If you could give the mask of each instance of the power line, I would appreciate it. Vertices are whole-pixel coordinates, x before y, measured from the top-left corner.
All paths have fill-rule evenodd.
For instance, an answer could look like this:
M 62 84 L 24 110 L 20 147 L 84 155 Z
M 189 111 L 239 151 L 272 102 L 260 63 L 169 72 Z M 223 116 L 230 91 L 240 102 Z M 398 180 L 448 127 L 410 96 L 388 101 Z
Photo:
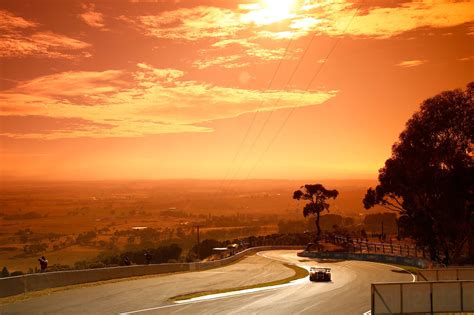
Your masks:
M 250 170 L 247 175 L 246 179 L 248 179 L 250 175 L 261 161 L 269 149 L 281 132 L 297 107 L 297 105 L 293 106 L 284 120 L 283 123 L 274 135 L 265 149 L 259 157 L 257 161 Z M 316 79 L 333 52 L 343 37 L 341 35 L 336 41 L 328 53 L 326 57 L 321 65 L 311 79 L 305 89 L 305 93 L 307 92 Z M 355 12 L 348 23 L 345 29 L 344 28 L 344 33 L 346 33 L 353 20 L 357 14 L 361 6 L 360 4 L 356 9 Z M 304 94 L 299 97 L 300 101 Z
M 230 171 L 238 156 L 240 152 L 243 145 L 247 139 L 250 132 L 256 120 L 258 114 L 261 107 L 265 101 L 264 98 L 260 103 L 256 110 L 248 127 L 236 151 L 232 160 L 231 165 L 228 169 L 224 177 L 218 190 L 222 190 L 222 184 L 226 181 Z M 270 89 L 281 67 L 283 60 L 284 60 L 293 41 L 293 37 L 291 37 L 281 58 L 264 92 Z
M 240 165 L 239 165 L 237 170 L 232 177 L 236 177 L 242 167 L 248 159 L 250 153 L 254 147 L 256 143 L 261 136 L 264 130 L 277 106 L 280 102 L 282 97 L 280 96 L 275 103 L 271 109 L 269 114 L 265 120 L 258 133 L 247 152 L 247 158 L 241 161 Z M 317 33 L 313 33 L 313 35 L 310 40 L 303 53 L 300 57 L 296 66 L 290 76 L 285 85 L 284 91 L 288 90 L 291 82 L 299 69 L 304 58 L 309 50 L 314 39 Z

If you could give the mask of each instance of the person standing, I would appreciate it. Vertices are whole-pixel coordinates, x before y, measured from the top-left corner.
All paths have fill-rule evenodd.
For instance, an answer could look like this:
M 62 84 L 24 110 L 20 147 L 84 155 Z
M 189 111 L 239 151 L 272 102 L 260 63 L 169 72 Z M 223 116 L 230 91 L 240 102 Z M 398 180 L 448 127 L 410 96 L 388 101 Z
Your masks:
M 131 262 L 128 256 L 125 256 L 123 259 L 123 261 L 124 265 L 129 266 L 131 265 Z
M 38 259 L 38 260 L 40 264 L 40 272 L 42 273 L 46 272 L 46 270 L 48 265 L 48 261 L 43 255 L 42 257 Z
M 145 251 L 144 256 L 145 256 L 146 264 L 148 265 L 150 264 L 152 260 L 152 256 L 149 251 Z

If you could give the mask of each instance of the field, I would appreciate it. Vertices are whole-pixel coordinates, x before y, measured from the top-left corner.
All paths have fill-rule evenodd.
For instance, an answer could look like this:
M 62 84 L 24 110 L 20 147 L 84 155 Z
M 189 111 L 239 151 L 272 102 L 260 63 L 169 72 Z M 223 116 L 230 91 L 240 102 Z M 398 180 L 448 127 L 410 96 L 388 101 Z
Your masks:
M 62 182 L 3 182 L 0 191 L 0 267 L 7 266 L 10 272 L 20 270 L 25 272 L 38 266 L 37 258 L 44 254 L 52 264 L 74 266 L 75 262 L 90 259 L 102 254 L 172 242 L 178 243 L 186 250 L 196 243 L 196 225 L 200 226 L 201 241 L 207 238 L 223 240 L 254 235 L 265 235 L 279 232 L 279 222 L 287 220 L 304 220 L 301 209 L 303 204 L 292 199 L 292 192 L 300 187 L 306 181 L 276 181 L 252 180 L 229 183 L 218 181 L 190 180 L 168 181 Z M 374 181 L 347 181 L 323 181 L 327 187 L 339 189 L 340 195 L 331 206 L 331 213 L 353 218 L 356 225 L 367 213 L 374 213 L 378 210 L 364 211 L 361 201 L 366 190 Z M 307 228 L 301 225 L 301 233 Z

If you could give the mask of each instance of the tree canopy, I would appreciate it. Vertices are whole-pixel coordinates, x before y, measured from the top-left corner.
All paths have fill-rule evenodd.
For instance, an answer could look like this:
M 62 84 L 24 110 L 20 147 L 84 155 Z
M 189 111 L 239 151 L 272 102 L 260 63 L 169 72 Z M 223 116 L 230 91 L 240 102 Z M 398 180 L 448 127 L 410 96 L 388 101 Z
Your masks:
M 368 190 L 363 201 L 366 210 L 378 204 L 398 212 L 400 227 L 406 235 L 414 238 L 419 245 L 429 248 L 432 259 L 439 260 L 442 255 L 446 262 L 459 260 L 466 248 L 466 242 L 470 244 L 470 255 L 472 260 L 474 222 L 473 221 L 474 163 L 474 114 L 473 97 L 474 83 L 470 83 L 464 91 L 460 90 L 447 91 L 428 99 L 423 102 L 419 111 L 407 122 L 405 130 L 400 134 L 399 139 L 392 147 L 392 156 L 385 162 L 385 166 L 379 170 L 379 185 Z
M 307 184 L 299 188 L 300 190 L 295 191 L 293 195 L 293 199 L 300 200 L 305 200 L 310 201 L 303 207 L 303 212 L 304 218 L 312 214 L 316 216 L 316 220 L 315 220 L 317 231 L 317 240 L 319 240 L 321 232 L 320 223 L 320 213 L 324 211 L 324 210 L 329 211 L 329 204 L 325 201 L 330 198 L 335 199 L 338 195 L 338 190 L 327 190 L 323 185 L 319 184 Z

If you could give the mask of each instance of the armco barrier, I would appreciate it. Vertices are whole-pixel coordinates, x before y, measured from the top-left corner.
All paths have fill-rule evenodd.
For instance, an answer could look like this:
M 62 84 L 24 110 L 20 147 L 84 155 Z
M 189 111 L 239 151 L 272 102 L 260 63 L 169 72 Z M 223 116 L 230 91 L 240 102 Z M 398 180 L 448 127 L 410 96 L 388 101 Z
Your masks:
M 373 261 L 377 262 L 390 263 L 402 265 L 412 266 L 420 268 L 426 268 L 428 265 L 428 261 L 420 258 L 408 257 L 403 257 L 387 255 L 379 254 L 362 254 L 358 253 L 338 252 L 312 252 L 304 251 L 297 254 L 302 257 L 329 259 L 359 260 L 366 261 Z
M 430 281 L 453 280 L 474 280 L 474 268 L 440 268 L 438 269 L 431 269 L 419 270 L 417 273 L 417 281 Z
M 176 263 L 145 265 L 138 265 L 80 270 L 39 273 L 3 278 L 0 279 L 0 297 L 5 297 L 28 292 L 71 285 L 123 278 L 138 276 L 191 271 L 205 270 L 224 266 L 236 261 L 245 256 L 254 254 L 260 251 L 269 250 L 294 249 L 302 249 L 302 246 L 264 246 L 258 247 L 250 248 L 227 258 L 219 260 L 207 262 L 189 263 Z
M 371 314 L 375 315 L 396 314 L 411 314 L 409 313 L 424 314 L 462 312 L 474 312 L 474 281 L 429 281 L 427 282 L 380 283 L 372 283 L 371 294 Z

